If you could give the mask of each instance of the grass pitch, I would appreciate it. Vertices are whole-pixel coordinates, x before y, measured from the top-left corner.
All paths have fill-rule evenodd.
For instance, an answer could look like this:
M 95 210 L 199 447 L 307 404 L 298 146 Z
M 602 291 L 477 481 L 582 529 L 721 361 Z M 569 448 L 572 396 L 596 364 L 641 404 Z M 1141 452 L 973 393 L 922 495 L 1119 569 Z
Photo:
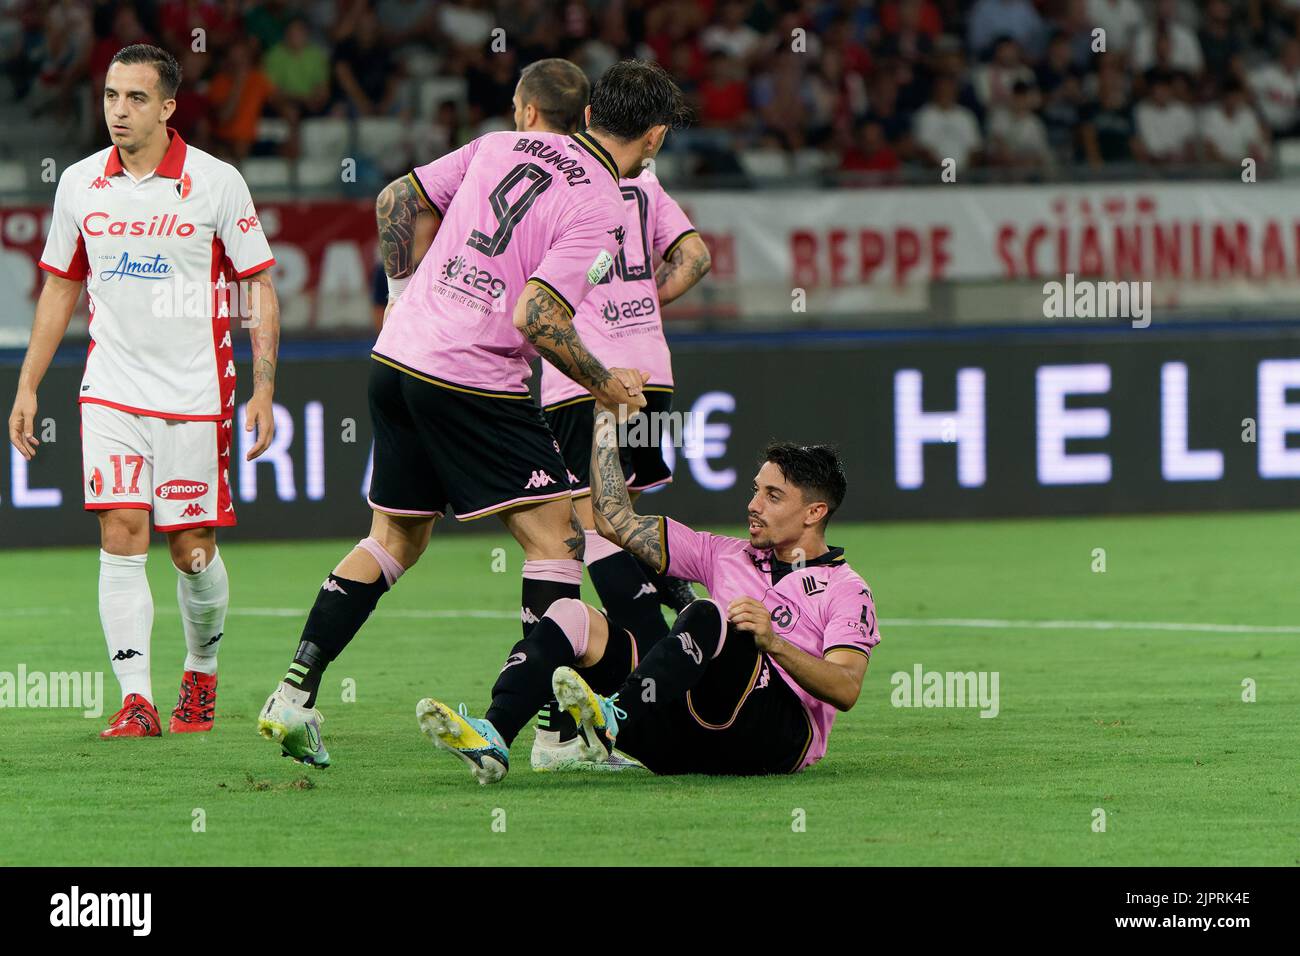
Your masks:
M 236 532 L 221 546 L 231 576 L 232 609 L 223 643 L 217 726 L 212 734 L 105 742 L 95 737 L 118 702 L 98 622 L 93 521 L 83 549 L 0 552 L 0 672 L 103 671 L 107 712 L 95 720 L 68 709 L 0 709 L 0 863 L 29 865 L 526 864 L 1300 864 L 1300 786 L 1296 777 L 1300 622 L 1295 574 L 1300 512 L 1100 519 L 838 526 L 831 537 L 873 587 L 883 631 L 857 707 L 839 718 L 823 763 L 797 776 L 765 779 L 533 774 L 527 768 L 531 729 L 514 745 L 514 768 L 503 786 L 479 788 L 456 759 L 435 751 L 416 729 L 414 703 L 426 694 L 482 712 L 501 660 L 518 636 L 519 551 L 505 536 L 439 536 L 326 676 L 319 701 L 334 767 L 315 772 L 285 760 L 255 733 L 256 713 L 290 661 L 305 613 L 323 577 L 352 541 L 241 545 Z M 975 709 L 895 708 L 891 674 L 926 670 L 999 673 L 999 714 L 983 720 Z M 155 604 L 153 681 L 164 722 L 176 694 L 184 653 L 171 564 L 159 547 L 148 564 Z M 492 572 L 495 547 L 506 548 L 507 572 Z M 347 679 L 355 683 L 355 703 L 341 701 Z M 1250 680 L 1257 700 L 1242 700 Z

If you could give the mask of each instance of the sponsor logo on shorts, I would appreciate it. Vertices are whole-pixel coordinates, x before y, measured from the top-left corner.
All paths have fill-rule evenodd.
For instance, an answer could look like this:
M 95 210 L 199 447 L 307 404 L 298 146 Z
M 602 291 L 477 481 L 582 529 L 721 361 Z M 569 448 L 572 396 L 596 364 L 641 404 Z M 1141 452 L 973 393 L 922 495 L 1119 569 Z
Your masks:
M 102 493 L 104 489 L 104 483 L 102 473 L 97 467 L 92 470 L 88 480 L 88 487 L 92 496 L 99 497 Z
M 162 484 L 155 489 L 155 496 L 162 499 L 190 500 L 201 497 L 208 492 L 209 486 L 203 482 L 181 479 L 177 479 Z
M 536 470 L 532 472 L 529 481 L 524 485 L 525 490 L 545 487 L 549 485 L 556 484 L 556 480 L 544 471 Z
M 205 515 L 207 512 L 196 502 L 191 502 L 181 513 L 181 517 L 195 517 Z
M 677 635 L 683 650 L 698 666 L 702 661 L 702 651 L 694 641 L 689 632 L 683 632 Z

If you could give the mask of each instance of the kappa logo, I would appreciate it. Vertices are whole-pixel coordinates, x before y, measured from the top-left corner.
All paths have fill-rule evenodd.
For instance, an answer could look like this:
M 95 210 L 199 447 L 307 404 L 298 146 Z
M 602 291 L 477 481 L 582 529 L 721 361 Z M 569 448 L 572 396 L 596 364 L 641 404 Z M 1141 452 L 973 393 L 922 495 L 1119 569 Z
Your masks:
M 683 632 L 677 635 L 683 650 L 698 666 L 702 661 L 702 651 L 694 641 L 689 632 Z
M 530 608 L 524 606 L 521 610 L 521 622 L 529 624 L 534 624 L 538 623 L 539 619 Z
M 129 660 L 135 657 L 142 657 L 143 653 L 131 648 L 128 648 L 123 650 L 119 650 L 112 658 L 113 661 L 122 661 Z
M 89 184 L 89 188 L 97 190 L 105 188 L 111 188 L 111 181 L 100 175 Z
M 212 646 L 218 643 L 223 638 L 223 632 L 213 637 L 200 646 L 204 648 Z
M 649 595 L 654 595 L 658 593 L 656 588 L 651 582 L 645 582 L 634 597 L 634 600 Z
M 181 513 L 181 517 L 195 517 L 205 515 L 208 513 L 196 502 L 191 502 Z
M 545 487 L 549 485 L 556 484 L 556 480 L 544 471 L 534 469 L 529 480 L 524 486 L 525 490 Z
M 623 226 L 619 226 L 607 231 L 607 233 L 612 235 L 620 246 L 623 245 L 625 236 L 625 230 Z
M 349 593 L 339 585 L 337 581 L 332 578 L 328 578 L 322 586 L 321 590 L 327 592 L 331 591 L 340 593 L 346 596 Z
M 769 685 L 770 679 L 769 663 L 765 659 L 763 663 L 759 678 L 756 684 L 756 690 L 760 690 L 765 688 Z
M 802 582 L 802 587 L 805 595 L 812 596 L 823 592 L 826 588 L 826 584 L 816 580 L 814 576 L 810 574 L 803 577 Z
M 523 652 L 517 652 L 509 656 L 501 669 L 502 672 L 512 666 L 523 663 L 527 660 L 527 655 Z

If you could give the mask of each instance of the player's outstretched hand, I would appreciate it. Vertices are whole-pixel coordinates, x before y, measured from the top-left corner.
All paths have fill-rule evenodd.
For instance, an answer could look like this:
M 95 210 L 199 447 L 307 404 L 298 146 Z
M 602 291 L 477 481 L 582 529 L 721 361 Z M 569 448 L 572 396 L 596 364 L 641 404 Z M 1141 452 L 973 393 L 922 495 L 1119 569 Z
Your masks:
M 649 373 L 642 370 L 610 367 L 611 379 L 596 397 L 598 406 L 615 413 L 619 422 L 622 423 L 645 407 L 646 401 L 642 387 L 649 381 Z
M 9 419 L 9 438 L 13 446 L 29 461 L 33 458 L 39 443 L 34 434 L 37 409 L 37 400 L 35 394 L 25 394 L 20 392 L 16 397 Z
M 771 626 L 771 617 L 765 606 L 756 599 L 746 597 L 733 600 L 728 607 L 728 621 L 742 631 L 752 632 L 756 647 L 761 651 L 767 651 L 771 649 L 776 639 Z
M 272 407 L 272 400 L 270 396 L 256 394 L 247 402 L 245 430 L 250 431 L 256 430 L 256 440 L 245 458 L 250 461 L 260 456 L 269 446 L 274 436 L 275 426 Z

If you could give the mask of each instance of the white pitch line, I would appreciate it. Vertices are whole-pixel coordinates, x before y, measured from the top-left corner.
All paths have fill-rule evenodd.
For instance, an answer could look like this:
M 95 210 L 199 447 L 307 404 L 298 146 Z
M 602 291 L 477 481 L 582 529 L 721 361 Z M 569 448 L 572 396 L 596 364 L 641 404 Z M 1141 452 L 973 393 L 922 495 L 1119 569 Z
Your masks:
M 968 618 L 881 618 L 881 627 L 909 627 L 1026 630 L 1160 631 L 1190 633 L 1283 635 L 1300 633 L 1300 625 L 1261 625 L 1148 621 L 1064 620 L 1024 620 Z M 374 616 L 403 619 L 430 620 L 480 619 L 497 620 L 518 620 L 519 612 L 477 609 L 378 609 Z M 280 607 L 236 607 L 229 609 L 229 616 L 240 616 L 306 619 L 307 609 Z M 0 612 L 0 616 L 24 616 L 63 615 L 77 613 L 76 609 L 65 607 L 11 608 Z M 159 614 L 177 613 L 175 608 L 158 607 Z

